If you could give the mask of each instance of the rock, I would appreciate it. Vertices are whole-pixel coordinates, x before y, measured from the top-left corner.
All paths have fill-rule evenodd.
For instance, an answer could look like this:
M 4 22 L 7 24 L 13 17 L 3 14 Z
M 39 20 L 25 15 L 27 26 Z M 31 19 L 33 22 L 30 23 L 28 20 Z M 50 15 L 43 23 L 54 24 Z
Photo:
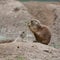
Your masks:
M 21 60 L 19 59 L 28 60 L 60 60 L 60 51 L 52 47 L 49 47 L 49 46 L 38 43 L 34 43 L 30 42 L 32 43 L 29 43 L 25 42 L 27 43 L 23 42 L 11 42 L 13 43 L 0 44 L 0 60 Z M 35 47 L 32 47 L 33 46 Z
M 12 39 L 16 39 L 18 36 L 20 41 L 20 38 L 22 40 L 28 41 L 32 41 L 32 39 L 35 40 L 35 39 L 33 35 L 30 31 L 28 27 L 27 28 L 27 24 L 32 18 L 32 16 L 27 12 L 27 8 L 20 2 L 16 0 L 0 0 L 0 4 L 1 2 L 0 7 L 1 7 L 0 10 L 0 35 L 8 37 Z M 22 32 L 25 32 L 25 36 L 24 39 L 21 38 L 20 35 Z
M 14 39 L 8 37 L 2 36 L 0 36 L 0 44 L 3 43 L 10 43 L 14 41 Z

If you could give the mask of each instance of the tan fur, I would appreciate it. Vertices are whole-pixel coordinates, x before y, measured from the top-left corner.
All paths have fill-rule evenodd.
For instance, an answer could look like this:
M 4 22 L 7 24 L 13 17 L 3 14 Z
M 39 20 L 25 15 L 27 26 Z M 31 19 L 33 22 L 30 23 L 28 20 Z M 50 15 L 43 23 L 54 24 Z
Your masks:
M 29 22 L 28 26 L 30 30 L 31 30 L 35 37 L 37 42 L 38 42 L 48 45 L 51 39 L 51 33 L 48 28 L 47 26 L 43 25 L 37 20 L 31 20 L 33 21 Z

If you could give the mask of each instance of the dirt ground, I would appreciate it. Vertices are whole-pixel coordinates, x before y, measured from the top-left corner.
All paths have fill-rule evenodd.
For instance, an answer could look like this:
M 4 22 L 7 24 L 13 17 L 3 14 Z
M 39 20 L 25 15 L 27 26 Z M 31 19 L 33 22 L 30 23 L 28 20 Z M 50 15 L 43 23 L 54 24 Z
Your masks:
M 18 42 L 14 42 L 10 43 L 0 44 L 0 60 L 60 60 L 60 51 L 52 47 L 46 46 L 42 44 L 38 43 L 32 43 Z

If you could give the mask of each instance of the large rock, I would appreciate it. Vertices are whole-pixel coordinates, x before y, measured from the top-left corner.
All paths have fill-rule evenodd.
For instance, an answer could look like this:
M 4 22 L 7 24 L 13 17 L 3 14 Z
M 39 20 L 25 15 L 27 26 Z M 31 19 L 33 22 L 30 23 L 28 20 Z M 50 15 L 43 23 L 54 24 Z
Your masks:
M 14 39 L 17 37 L 19 37 L 17 39 L 21 40 L 22 39 L 26 41 L 29 41 L 27 40 L 31 41 L 32 39 L 35 40 L 33 34 L 30 32 L 28 27 L 27 24 L 32 18 L 32 16 L 27 12 L 27 8 L 20 2 L 16 0 L 0 0 L 0 36 L 1 34 L 4 38 L 4 36 Z M 0 40 L 1 40 L 1 39 L 0 38 Z
M 39 43 L 30 43 L 20 42 L 16 43 L 18 42 L 14 42 L 12 43 L 4 44 L 0 44 L 0 60 L 60 60 L 60 51 L 59 51 L 56 49 L 52 47 L 47 46 Z

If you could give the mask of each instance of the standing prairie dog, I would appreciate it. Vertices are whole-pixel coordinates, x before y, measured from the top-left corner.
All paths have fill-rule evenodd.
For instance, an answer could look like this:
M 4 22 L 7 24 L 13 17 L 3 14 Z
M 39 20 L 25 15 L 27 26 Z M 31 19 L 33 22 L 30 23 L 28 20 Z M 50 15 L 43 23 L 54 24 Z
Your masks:
M 51 39 L 51 33 L 48 28 L 47 26 L 41 24 L 40 21 L 36 20 L 31 20 L 28 24 L 29 29 L 31 30 L 34 35 L 36 39 L 36 42 L 40 42 L 40 43 L 48 45 Z

